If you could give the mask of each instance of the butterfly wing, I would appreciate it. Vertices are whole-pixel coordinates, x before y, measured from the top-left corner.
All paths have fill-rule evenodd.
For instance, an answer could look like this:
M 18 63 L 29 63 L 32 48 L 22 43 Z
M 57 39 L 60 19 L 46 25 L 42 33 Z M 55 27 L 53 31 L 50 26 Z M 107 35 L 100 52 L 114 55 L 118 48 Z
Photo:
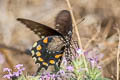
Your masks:
M 70 12 L 66 10 L 62 10 L 57 16 L 55 22 L 56 29 L 59 29 L 57 30 L 65 36 L 72 36 L 72 21 L 71 17 Z M 71 33 L 71 34 L 70 35 L 70 33 Z
M 25 27 L 28 27 L 30 29 L 41 38 L 42 36 L 47 37 L 45 36 L 49 36 L 56 35 L 61 36 L 63 35 L 59 32 L 47 26 L 34 21 L 26 19 L 20 18 L 16 19 L 27 26 Z
M 51 65 L 57 66 L 60 67 L 60 65 L 59 61 L 60 63 L 63 55 L 64 49 L 64 45 L 61 46 L 61 42 L 60 44 L 57 40 L 56 42 L 56 37 L 60 42 L 60 38 L 57 36 L 49 36 L 44 38 L 43 38 L 36 42 L 34 44 L 31 50 L 32 56 L 35 61 L 35 63 L 40 64 L 40 68 L 39 66 L 37 73 L 38 72 L 43 68 L 45 68 L 47 71 L 47 68 Z M 50 46 L 53 47 L 51 46 L 55 47 L 56 46 L 60 48 L 58 50 L 54 48 L 51 48 L 50 50 Z M 58 62 L 58 66 L 57 64 Z M 58 45 L 60 46 L 57 46 Z

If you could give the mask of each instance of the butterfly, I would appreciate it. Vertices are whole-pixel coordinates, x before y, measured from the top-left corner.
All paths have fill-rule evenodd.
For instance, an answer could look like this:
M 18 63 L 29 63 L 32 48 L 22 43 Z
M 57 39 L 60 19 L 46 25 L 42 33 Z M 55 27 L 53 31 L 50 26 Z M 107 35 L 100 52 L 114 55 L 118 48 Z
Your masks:
M 52 65 L 56 66 L 58 64 L 59 67 L 63 56 L 64 50 L 66 53 L 66 57 L 69 57 L 70 53 L 69 54 L 69 49 L 72 36 L 72 21 L 70 13 L 68 10 L 63 10 L 59 12 L 57 16 L 55 22 L 55 29 L 52 28 L 43 24 L 30 20 L 21 18 L 16 19 L 27 26 L 26 27 L 30 29 L 36 34 L 40 37 L 40 38 L 41 39 L 34 43 L 34 44 L 31 50 L 32 56 L 32 57 L 35 61 L 35 63 L 40 64 L 40 67 L 38 68 L 38 72 L 42 69 L 40 68 L 45 68 L 47 70 L 50 65 Z

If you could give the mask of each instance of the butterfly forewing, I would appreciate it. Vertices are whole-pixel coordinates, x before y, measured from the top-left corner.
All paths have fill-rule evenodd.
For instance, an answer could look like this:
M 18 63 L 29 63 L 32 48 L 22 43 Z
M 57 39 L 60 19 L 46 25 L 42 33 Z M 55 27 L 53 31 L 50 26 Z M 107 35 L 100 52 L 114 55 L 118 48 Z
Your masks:
M 56 29 L 65 36 L 69 36 L 69 33 L 72 32 L 72 21 L 71 17 L 70 12 L 66 10 L 62 10 L 57 16 L 55 22 Z
M 65 56 L 67 60 L 68 61 L 72 61 L 70 60 L 72 56 L 72 55 L 70 47 L 71 43 L 72 33 L 72 21 L 71 17 L 70 12 L 66 10 L 62 10 L 57 16 L 55 21 L 55 25 L 57 30 L 62 33 L 63 36 L 64 34 L 66 47 L 65 52 Z
M 55 35 L 62 36 L 62 34 L 55 30 L 43 24 L 41 24 L 37 22 L 31 20 L 20 18 L 16 19 L 26 25 L 26 27 L 27 27 L 33 31 L 33 33 L 34 31 L 36 35 L 37 34 L 41 39 L 41 36 L 46 36 L 44 37 L 49 36 Z

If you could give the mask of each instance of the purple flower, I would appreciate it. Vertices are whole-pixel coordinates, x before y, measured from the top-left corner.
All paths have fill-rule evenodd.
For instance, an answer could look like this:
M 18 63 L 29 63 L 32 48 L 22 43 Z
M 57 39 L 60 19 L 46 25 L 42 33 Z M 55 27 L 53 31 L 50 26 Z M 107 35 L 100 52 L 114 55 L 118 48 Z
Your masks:
M 9 79 L 14 75 L 10 74 L 7 74 L 2 77 L 5 78 Z
M 20 74 L 19 72 L 13 72 L 13 76 L 17 77 L 21 75 Z
M 63 70 L 61 70 L 56 74 L 65 75 L 65 71 Z
M 51 77 L 53 80 L 55 78 L 55 74 L 52 74 Z
M 13 76 L 17 77 L 20 76 L 25 69 L 26 68 L 21 68 L 20 70 L 19 68 L 17 72 L 13 72 Z
M 12 71 L 12 70 L 8 68 L 4 68 L 3 71 L 3 72 L 7 72 L 5 71 L 10 72 Z
M 88 59 L 90 62 L 92 68 L 97 67 L 99 69 L 101 69 L 101 67 L 102 66 L 98 65 L 98 61 L 97 57 L 95 58 L 88 58 Z
M 50 73 L 48 71 L 46 75 L 50 77 Z
M 68 66 L 66 69 L 69 71 L 73 71 L 75 69 L 71 66 Z
M 25 69 L 26 68 L 20 68 L 23 67 L 23 64 L 19 64 L 14 67 L 17 68 L 19 70 L 17 72 L 13 72 L 13 75 L 17 77 L 20 76 Z
M 88 55 L 88 51 L 84 52 L 84 55 L 87 56 Z
M 20 64 L 19 64 L 14 67 L 17 68 L 17 72 L 12 72 L 12 70 L 8 68 L 4 68 L 3 70 L 4 72 L 7 71 L 9 73 L 5 75 L 4 74 L 3 78 L 7 78 L 8 79 L 18 77 L 23 73 L 21 72 L 25 70 L 25 68 L 20 68 L 24 65 Z
M 64 70 L 60 70 L 59 73 L 64 74 L 65 73 Z
M 24 66 L 23 65 L 23 64 L 19 64 L 15 66 L 15 68 L 19 69 Z
M 45 79 L 46 77 L 46 80 L 50 80 L 50 76 L 46 75 Z
M 11 72 L 12 70 L 8 68 L 4 68 L 3 71 L 4 72 L 6 72 L 7 70 L 8 74 L 4 75 L 3 78 L 5 78 L 10 79 L 13 75 Z
M 18 70 L 19 74 L 23 74 L 22 73 L 25 69 L 26 68 L 22 68 Z
M 51 77 L 52 80 L 57 80 L 55 79 L 61 76 L 57 74 L 52 74 Z
M 95 61 L 93 60 L 89 61 L 91 62 L 91 66 L 94 67 L 95 67 Z
M 46 75 L 44 75 L 40 77 L 42 78 L 40 79 L 45 80 L 50 80 L 50 76 Z
M 89 61 L 92 67 L 96 67 L 98 62 L 98 59 L 96 58 L 88 58 Z
M 79 54 L 83 54 L 83 53 L 82 49 L 79 48 L 75 51 Z
M 39 79 L 44 80 L 44 76 L 40 76 L 42 77 Z

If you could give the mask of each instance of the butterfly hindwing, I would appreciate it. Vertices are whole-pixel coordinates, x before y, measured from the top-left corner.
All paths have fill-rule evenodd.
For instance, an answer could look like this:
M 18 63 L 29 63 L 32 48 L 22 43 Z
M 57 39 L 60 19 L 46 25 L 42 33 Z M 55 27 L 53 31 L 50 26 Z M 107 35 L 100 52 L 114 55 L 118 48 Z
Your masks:
M 47 69 L 50 65 L 54 65 L 55 66 L 57 62 L 59 64 L 59 60 L 60 62 L 63 55 L 64 50 L 64 46 L 60 47 L 62 48 L 57 51 L 58 50 L 54 49 L 50 50 L 48 47 L 51 42 L 55 43 L 56 45 L 57 43 L 53 42 L 55 40 L 53 39 L 57 39 L 55 37 L 57 36 L 49 36 L 44 38 L 43 38 L 36 42 L 34 44 L 31 50 L 33 59 L 35 60 L 35 63 L 40 64 L 40 68 L 39 69 L 43 68 Z M 60 66 L 60 65 L 56 65 L 59 66 Z

